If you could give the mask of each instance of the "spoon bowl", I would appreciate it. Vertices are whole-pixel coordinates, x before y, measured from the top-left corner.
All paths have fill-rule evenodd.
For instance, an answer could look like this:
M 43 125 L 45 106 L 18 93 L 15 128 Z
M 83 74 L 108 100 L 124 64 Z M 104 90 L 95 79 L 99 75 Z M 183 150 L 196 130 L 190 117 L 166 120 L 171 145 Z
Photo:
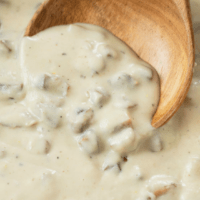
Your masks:
M 158 128 L 167 122 L 176 112 L 184 101 L 190 86 L 193 72 L 194 56 L 194 43 L 189 1 L 187 0 L 109 0 L 49 0 L 42 4 L 34 15 L 25 32 L 25 36 L 32 36 L 43 30 L 53 26 L 74 23 L 88 23 L 98 25 L 107 29 L 127 44 L 145 61 L 153 66 L 157 71 L 160 77 L 161 88 L 160 95 L 160 101 L 157 110 L 152 119 L 152 126 Z

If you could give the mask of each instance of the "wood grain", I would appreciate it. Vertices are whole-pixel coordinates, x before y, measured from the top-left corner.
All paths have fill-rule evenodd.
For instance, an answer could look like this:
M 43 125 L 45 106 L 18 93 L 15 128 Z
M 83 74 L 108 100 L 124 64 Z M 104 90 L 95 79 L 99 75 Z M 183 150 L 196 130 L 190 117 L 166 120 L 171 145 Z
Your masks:
M 194 56 L 194 43 L 189 1 L 187 0 L 100 0 L 50 0 L 42 4 L 26 29 L 25 36 L 32 36 L 45 29 L 52 26 L 66 24 L 81 22 L 99 25 L 107 29 L 126 43 L 143 59 L 154 67 L 160 76 L 161 84 L 161 92 L 159 106 L 152 120 L 152 125 L 157 128 L 166 123 L 176 112 L 183 102 L 186 96 L 190 86 L 193 72 Z

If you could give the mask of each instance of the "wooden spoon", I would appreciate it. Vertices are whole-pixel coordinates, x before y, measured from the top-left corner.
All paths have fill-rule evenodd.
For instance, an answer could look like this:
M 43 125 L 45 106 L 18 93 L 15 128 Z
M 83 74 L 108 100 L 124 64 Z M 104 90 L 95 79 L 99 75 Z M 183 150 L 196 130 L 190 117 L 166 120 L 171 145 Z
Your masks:
M 176 112 L 183 102 L 186 96 L 190 86 L 193 72 L 194 56 L 194 43 L 191 19 L 189 1 L 187 0 L 49 0 L 42 4 L 36 13 L 26 29 L 25 36 L 32 36 L 49 27 L 65 24 L 69 24 L 79 22 L 94 24 L 98 25 L 107 29 L 126 43 L 144 60 L 156 68 L 161 80 L 161 90 L 159 106 L 152 120 L 152 124 L 156 129 L 166 123 Z

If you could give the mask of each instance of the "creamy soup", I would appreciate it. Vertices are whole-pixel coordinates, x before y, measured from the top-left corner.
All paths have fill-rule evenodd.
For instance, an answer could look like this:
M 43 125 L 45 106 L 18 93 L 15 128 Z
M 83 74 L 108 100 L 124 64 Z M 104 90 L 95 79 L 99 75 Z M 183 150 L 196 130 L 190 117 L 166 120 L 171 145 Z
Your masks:
M 200 97 L 199 48 L 200 34 L 199 36 L 200 18 L 198 11 L 200 7 L 200 0 L 191 0 L 196 46 L 196 58 L 195 71 L 191 88 L 183 105 L 175 116 L 164 127 L 154 130 L 150 123 L 159 101 L 159 78 L 155 70 L 148 64 L 140 60 L 134 52 L 121 41 L 106 30 L 97 26 L 86 24 L 75 24 L 50 28 L 30 38 L 22 38 L 27 24 L 40 4 L 43 0 L 0 0 L 0 189 L 0 199 L 5 200 L 122 200 L 200 200 L 200 142 L 199 125 Z

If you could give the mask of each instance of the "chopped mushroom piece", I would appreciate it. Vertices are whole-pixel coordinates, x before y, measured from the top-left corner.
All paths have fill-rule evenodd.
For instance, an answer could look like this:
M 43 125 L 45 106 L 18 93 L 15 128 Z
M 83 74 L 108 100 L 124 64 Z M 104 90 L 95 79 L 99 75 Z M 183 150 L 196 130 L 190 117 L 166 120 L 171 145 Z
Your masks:
M 117 89 L 133 89 L 137 84 L 138 86 L 138 81 L 135 80 L 131 75 L 124 72 L 119 72 L 121 73 L 116 74 L 108 81 L 111 85 L 112 86 Z
M 100 122 L 100 127 L 103 132 L 109 135 L 109 134 L 113 134 L 118 132 L 124 129 L 129 127 L 133 128 L 132 121 L 130 117 L 128 116 L 127 112 L 118 112 L 118 109 L 114 109 L 116 110 L 110 110 L 113 111 L 113 115 L 105 115 L 104 119 Z M 115 116 L 116 114 L 117 118 L 113 117 L 114 114 Z
M 111 168 L 109 168 L 109 171 L 111 171 L 115 173 L 116 174 L 120 173 L 121 172 L 121 168 L 120 164 L 117 164 L 115 165 Z M 107 170 L 106 169 L 106 171 L 107 171 Z
M 182 191 L 181 200 L 190 200 L 188 199 L 195 200 L 199 200 L 200 191 L 199 189 L 200 171 L 200 156 L 197 155 L 190 158 L 188 163 L 184 171 L 183 178 L 183 187 Z
M 141 64 L 137 66 L 134 64 L 133 63 L 134 67 L 134 71 L 133 69 L 131 74 L 135 77 L 139 79 L 142 79 L 144 82 L 144 80 L 148 80 L 148 81 L 152 79 L 153 77 L 153 70 L 148 66 L 146 66 L 146 62 L 144 65 L 141 65 Z
M 157 175 L 159 176 L 154 176 L 149 180 L 148 184 L 148 188 L 150 192 L 155 193 L 153 194 L 157 197 L 161 196 L 165 194 L 170 190 L 177 187 L 177 184 L 173 177 L 162 175 Z
M 132 175 L 134 179 L 138 181 L 138 180 L 142 180 L 143 179 L 143 175 L 139 166 L 134 166 L 132 170 L 131 176 Z
M 60 118 L 60 114 L 59 109 L 58 109 L 55 107 L 43 107 L 43 120 L 47 125 L 48 126 L 54 128 L 58 127 L 61 119 Z
M 106 68 L 106 64 L 103 57 L 97 50 L 97 42 L 94 40 L 86 40 L 84 45 L 83 46 L 83 47 L 85 50 L 81 52 L 81 50 L 77 55 L 77 56 L 79 59 L 75 61 L 75 67 L 81 74 L 81 75 L 86 77 L 90 76 L 95 77 L 93 76 L 98 75 Z
M 46 74 L 44 74 L 40 76 L 36 79 L 36 87 L 39 87 L 37 88 L 42 89 L 55 94 L 61 96 L 66 96 L 68 91 L 69 87 L 68 83 L 61 78 L 60 76 L 56 75 Z
M 152 136 L 149 141 L 150 149 L 151 151 L 156 152 L 160 152 L 163 148 L 163 144 L 159 135 L 157 134 L 156 134 Z
M 132 128 L 132 121 L 130 118 L 126 120 L 119 124 L 114 127 L 113 132 L 114 133 L 121 131 L 121 130 L 129 127 Z
M 93 52 L 86 50 L 77 55 L 77 56 L 79 59 L 75 61 L 74 65 L 76 70 L 77 69 L 80 73 L 80 74 L 82 77 L 86 77 L 90 76 L 91 77 L 95 77 L 95 76 L 100 74 L 101 72 L 105 70 L 106 66 L 103 57 L 101 55 L 97 55 Z
M 0 83 L 0 100 L 19 100 L 25 96 L 24 92 L 23 91 L 23 84 L 19 83 L 21 84 L 4 84 Z
M 38 121 L 24 106 L 20 105 L 12 105 L 14 106 L 4 107 L 4 108 L 0 110 L 0 124 L 4 126 L 11 127 L 9 128 L 24 127 L 28 127 L 34 125 L 38 123 Z
M 89 59 L 88 57 L 88 65 L 90 68 L 92 73 L 92 77 L 94 75 L 97 75 L 105 69 L 105 64 L 103 58 L 100 56 L 93 55 L 93 57 L 92 55 Z
M 34 154 L 45 154 L 49 153 L 50 149 L 50 143 L 45 139 L 44 138 L 32 137 L 29 142 L 27 148 L 28 151 Z
M 90 40 L 86 40 L 84 46 L 83 45 L 84 49 L 88 50 L 93 51 L 96 45 L 96 41 Z
M 86 130 L 88 131 L 84 131 L 86 132 L 78 138 L 78 143 L 82 150 L 83 150 L 87 153 L 91 155 L 92 154 L 98 153 L 99 151 L 98 137 L 97 136 L 94 131 L 95 130 Z
M 107 155 L 103 164 L 102 168 L 104 171 L 112 168 L 117 165 L 119 165 L 119 164 L 122 160 L 121 156 L 116 152 L 114 151 L 110 151 Z
M 59 125 L 61 120 L 60 115 L 61 117 L 61 108 L 56 107 L 56 105 L 51 102 L 52 103 L 48 102 L 44 103 L 36 103 L 30 106 L 29 108 L 32 114 L 37 117 L 40 122 L 45 122 L 43 123 L 49 127 L 53 128 L 57 128 Z
M 119 97 L 118 95 L 116 99 L 115 97 L 115 101 L 114 105 L 119 108 L 132 108 L 138 105 L 133 101 L 129 99 L 126 95 L 127 94 L 120 94 Z
M 75 133 L 81 133 L 83 132 L 88 128 L 93 117 L 93 113 L 94 113 L 92 109 L 90 108 L 80 108 L 73 111 L 69 116 L 68 114 L 68 118 L 70 122 L 72 129 Z
M 184 174 L 183 179 L 185 183 L 188 182 L 194 183 L 196 181 L 200 179 L 200 156 L 194 156 L 192 157 L 191 157 L 186 167 Z
M 103 57 L 108 58 L 117 58 L 119 56 L 117 51 L 112 48 L 112 47 L 107 44 L 101 44 L 100 46 L 99 44 L 98 51 Z
M 132 128 L 126 128 L 117 133 L 111 137 L 110 137 L 108 141 L 111 148 L 116 151 L 122 154 L 123 153 L 131 152 L 131 151 L 135 150 L 135 143 L 136 137 L 135 139 L 135 134 Z
M 105 90 L 101 87 L 97 87 L 96 89 L 88 91 L 89 101 L 94 105 L 97 107 L 101 108 L 105 104 L 109 97 L 109 96 Z

